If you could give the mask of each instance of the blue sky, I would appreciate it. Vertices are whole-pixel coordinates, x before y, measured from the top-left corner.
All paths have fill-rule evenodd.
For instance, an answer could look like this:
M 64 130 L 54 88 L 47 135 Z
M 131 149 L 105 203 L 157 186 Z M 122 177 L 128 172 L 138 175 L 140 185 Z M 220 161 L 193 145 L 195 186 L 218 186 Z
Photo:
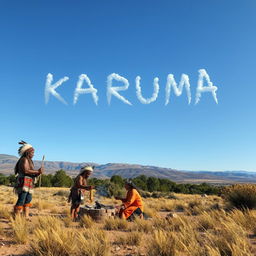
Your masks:
M 22 139 L 31 143 L 36 149 L 35 159 L 40 159 L 44 153 L 47 160 L 80 161 L 90 161 L 99 163 L 120 162 L 162 166 L 184 170 L 241 170 L 256 171 L 255 150 L 256 135 L 255 102 L 256 86 L 255 77 L 256 57 L 256 2 L 252 0 L 238 1 L 183 0 L 171 1 L 96 1 L 21 1 L 3 0 L 0 4 L 0 88 L 1 132 L 0 153 L 17 155 L 18 141 Z M 188 105 L 185 90 L 179 98 L 171 94 L 170 105 L 164 106 L 166 78 L 168 74 L 173 74 L 178 82 L 182 73 L 187 74 L 191 81 L 192 103 Z M 130 85 L 128 90 L 121 92 L 134 106 L 128 106 L 113 96 L 109 107 L 106 98 L 107 76 L 114 72 L 129 80 Z M 202 68 L 206 69 L 214 85 L 218 87 L 217 95 L 219 104 L 215 103 L 210 93 L 204 93 L 198 105 L 194 105 L 198 76 L 198 71 Z M 98 92 L 99 99 L 98 106 L 94 104 L 91 95 L 80 95 L 78 103 L 73 105 L 73 96 L 79 74 L 87 74 Z M 52 96 L 45 106 L 44 90 L 47 73 L 53 73 L 54 82 L 67 75 L 70 79 L 56 90 L 68 103 L 67 107 Z M 136 97 L 135 79 L 138 75 L 142 77 L 141 84 L 143 95 L 148 98 L 152 95 L 154 76 L 159 78 L 160 91 L 156 101 L 148 105 L 141 104 Z

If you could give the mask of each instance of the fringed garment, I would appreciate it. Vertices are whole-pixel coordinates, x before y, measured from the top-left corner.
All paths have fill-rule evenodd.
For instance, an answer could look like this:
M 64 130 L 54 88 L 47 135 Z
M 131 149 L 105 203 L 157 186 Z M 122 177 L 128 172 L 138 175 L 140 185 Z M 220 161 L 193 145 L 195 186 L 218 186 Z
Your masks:
M 34 192 L 35 176 L 36 175 L 25 175 L 24 166 L 25 157 L 21 157 L 19 160 L 19 162 L 17 164 L 17 170 L 16 176 L 17 174 L 16 183 L 14 187 L 14 191 L 17 195 L 18 194 L 22 192 L 28 192 L 32 194 Z M 26 158 L 29 162 L 29 164 L 32 171 L 34 168 L 34 166 L 33 161 Z
M 28 192 L 32 194 L 34 191 L 34 178 L 28 176 L 24 176 L 20 175 L 17 178 L 16 183 L 14 189 L 15 193 L 18 194 L 24 191 L 24 192 Z
M 68 202 L 71 202 L 72 205 L 79 205 L 83 202 L 82 198 L 84 197 L 85 189 L 83 189 L 79 188 L 80 184 L 80 176 L 82 175 L 78 175 L 75 179 L 74 184 L 70 190 L 69 198 Z M 83 183 L 80 185 L 86 186 L 87 184 L 86 180 L 87 179 L 83 178 Z

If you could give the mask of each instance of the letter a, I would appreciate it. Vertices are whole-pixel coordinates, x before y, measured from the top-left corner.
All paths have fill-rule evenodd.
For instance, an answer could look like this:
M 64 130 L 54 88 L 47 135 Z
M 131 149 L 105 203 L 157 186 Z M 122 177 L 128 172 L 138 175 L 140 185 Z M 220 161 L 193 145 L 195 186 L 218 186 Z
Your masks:
M 218 104 L 218 102 L 216 92 L 218 88 L 215 86 L 213 84 L 210 80 L 209 76 L 206 71 L 205 69 L 200 69 L 199 72 L 198 84 L 196 93 L 195 104 L 198 104 L 199 100 L 200 102 L 201 95 L 202 93 L 207 92 L 211 92 L 214 99 L 217 104 Z M 208 86 L 203 87 L 204 79 L 205 78 L 208 85 Z
M 74 99 L 73 103 L 74 105 L 76 104 L 78 100 L 79 94 L 83 94 L 92 93 L 92 96 L 95 103 L 97 105 L 98 102 L 97 89 L 95 89 L 89 78 L 86 74 L 81 74 L 77 83 L 77 86 L 74 93 Z M 90 88 L 84 89 L 82 88 L 83 82 L 83 80 L 85 80 Z

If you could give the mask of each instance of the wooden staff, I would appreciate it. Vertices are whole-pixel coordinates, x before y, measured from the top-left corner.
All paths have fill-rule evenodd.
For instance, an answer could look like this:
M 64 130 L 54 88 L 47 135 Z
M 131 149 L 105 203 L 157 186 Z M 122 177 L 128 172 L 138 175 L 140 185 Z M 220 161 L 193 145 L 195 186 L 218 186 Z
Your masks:
M 44 166 L 45 155 L 44 154 L 42 160 L 41 164 L 41 168 L 45 167 Z M 39 180 L 39 188 L 41 188 L 41 176 L 42 176 L 40 173 Z
M 93 201 L 93 192 L 92 188 L 89 192 L 89 199 L 92 204 Z
M 38 204 L 38 216 L 39 214 L 39 210 L 41 202 L 41 193 L 39 193 Z M 44 166 L 44 162 L 45 156 L 44 154 L 41 162 L 41 168 L 45 167 Z M 41 176 L 42 176 L 40 173 L 39 178 L 39 188 L 41 188 Z

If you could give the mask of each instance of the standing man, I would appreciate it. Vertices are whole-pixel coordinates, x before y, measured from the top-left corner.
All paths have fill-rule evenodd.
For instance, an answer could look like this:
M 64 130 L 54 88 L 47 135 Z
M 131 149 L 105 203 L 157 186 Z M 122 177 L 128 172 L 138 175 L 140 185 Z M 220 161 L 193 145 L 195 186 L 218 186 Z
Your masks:
M 34 164 L 32 160 L 34 153 L 34 148 L 29 144 L 23 141 L 19 142 L 20 146 L 18 151 L 20 158 L 16 164 L 14 171 L 17 177 L 16 182 L 14 189 L 17 195 L 18 195 L 18 199 L 14 207 L 14 211 L 15 215 L 19 215 L 23 212 L 26 218 L 29 217 L 29 207 L 31 207 L 31 203 L 35 177 L 36 177 L 43 173 L 43 168 L 37 169 L 39 170 L 34 170 Z
M 69 199 L 69 203 L 71 200 L 71 209 L 70 211 L 73 221 L 76 221 L 78 217 L 78 213 L 80 209 L 80 205 L 83 201 L 84 195 L 85 190 L 90 190 L 94 189 L 94 186 L 87 186 L 87 180 L 92 173 L 94 167 L 90 166 L 86 166 L 81 168 L 79 175 L 75 178 L 74 183 L 70 191 Z

